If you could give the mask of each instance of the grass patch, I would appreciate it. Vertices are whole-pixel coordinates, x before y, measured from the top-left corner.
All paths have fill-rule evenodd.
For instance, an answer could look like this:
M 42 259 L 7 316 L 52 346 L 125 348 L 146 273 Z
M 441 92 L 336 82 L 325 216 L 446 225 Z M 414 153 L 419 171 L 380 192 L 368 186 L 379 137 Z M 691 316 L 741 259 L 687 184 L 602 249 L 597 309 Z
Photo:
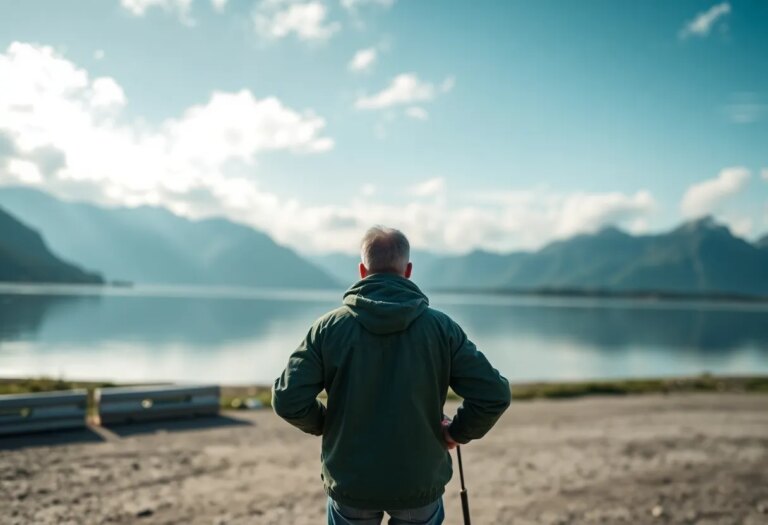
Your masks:
M 221 389 L 220 406 L 224 409 L 244 410 L 263 407 L 267 408 L 271 407 L 271 388 L 263 386 L 235 387 L 223 386 Z
M 768 377 L 719 377 L 706 374 L 689 378 L 618 380 L 575 382 L 538 383 L 511 385 L 513 400 L 550 399 L 564 399 L 595 395 L 629 395 L 659 393 L 722 392 L 745 393 L 768 393 Z
M 636 379 L 574 382 L 549 382 L 513 384 L 511 388 L 513 400 L 556 399 L 569 399 L 587 396 L 612 395 L 617 396 L 662 393 L 720 392 L 768 394 L 768 376 L 740 377 L 723 377 L 704 374 L 696 377 L 660 379 Z M 57 391 L 84 388 L 89 392 L 89 413 L 93 403 L 93 393 L 96 388 L 129 385 L 119 385 L 109 382 L 88 382 L 46 378 L 31 378 L 29 379 L 0 379 L 0 395 Z M 244 410 L 263 407 L 271 408 L 271 388 L 267 386 L 247 386 L 241 387 L 221 386 L 220 406 L 224 409 Z M 461 397 L 449 389 L 448 400 L 460 401 Z M 325 400 L 325 392 L 321 392 L 320 398 Z
M 69 381 L 61 379 L 43 378 L 25 378 L 21 379 L 0 379 L 0 395 L 5 395 L 38 393 L 79 389 L 83 389 L 87 390 L 86 412 L 89 418 L 96 416 L 97 410 L 94 395 L 95 389 L 99 388 L 117 386 L 113 383 L 109 382 L 95 382 Z
M 77 389 L 86 389 L 92 392 L 96 388 L 116 386 L 110 382 L 93 382 L 67 381 L 62 379 L 42 378 L 26 378 L 24 379 L 0 379 L 0 395 L 46 392 Z

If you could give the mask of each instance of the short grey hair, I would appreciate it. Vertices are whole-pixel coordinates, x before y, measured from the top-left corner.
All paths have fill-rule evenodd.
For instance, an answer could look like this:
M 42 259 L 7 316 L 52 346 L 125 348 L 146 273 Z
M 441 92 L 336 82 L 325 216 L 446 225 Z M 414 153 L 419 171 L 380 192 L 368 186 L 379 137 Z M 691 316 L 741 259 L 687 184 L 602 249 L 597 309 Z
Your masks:
M 378 225 L 369 229 L 365 234 L 361 243 L 361 261 L 370 273 L 404 273 L 410 258 L 410 247 L 409 242 L 405 235 L 399 230 Z

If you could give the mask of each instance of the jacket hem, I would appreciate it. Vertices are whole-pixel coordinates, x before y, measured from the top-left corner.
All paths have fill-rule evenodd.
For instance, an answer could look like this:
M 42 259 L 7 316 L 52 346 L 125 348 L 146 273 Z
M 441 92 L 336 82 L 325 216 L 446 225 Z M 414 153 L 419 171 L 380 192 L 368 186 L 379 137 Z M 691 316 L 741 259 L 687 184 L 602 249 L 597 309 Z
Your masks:
M 324 484 L 325 493 L 334 500 L 341 504 L 359 509 L 370 510 L 401 510 L 422 507 L 434 502 L 444 494 L 446 488 L 442 487 L 429 489 L 417 497 L 398 499 L 359 499 L 340 494 Z

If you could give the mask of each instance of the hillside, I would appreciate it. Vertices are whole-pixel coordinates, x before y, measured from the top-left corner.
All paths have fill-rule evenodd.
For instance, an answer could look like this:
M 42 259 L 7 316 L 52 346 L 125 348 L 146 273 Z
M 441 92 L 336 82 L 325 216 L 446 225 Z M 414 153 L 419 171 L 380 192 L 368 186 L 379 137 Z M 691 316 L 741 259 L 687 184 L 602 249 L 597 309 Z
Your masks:
M 586 234 L 549 244 L 537 252 L 504 254 L 473 252 L 464 256 L 443 258 L 434 262 L 423 285 L 432 288 L 512 288 L 516 289 L 567 288 L 624 291 L 663 291 L 683 293 L 733 293 L 768 295 L 768 251 L 733 235 L 729 229 L 709 217 L 686 223 L 669 232 L 655 235 L 634 236 L 615 228 L 606 228 L 594 234 Z
M 268 287 L 339 287 L 338 283 L 326 273 L 303 259 L 291 250 L 275 243 L 269 236 L 252 228 L 223 219 L 190 220 L 176 215 L 165 209 L 150 207 L 126 208 L 105 208 L 89 204 L 61 201 L 40 191 L 24 188 L 0 188 L 0 205 L 5 207 L 44 233 L 53 250 L 70 259 L 75 259 L 101 271 L 110 278 L 146 283 L 263 286 Z
M 82 283 L 102 283 L 103 279 L 99 275 L 85 271 L 60 259 L 49 250 L 40 234 L 27 226 L 0 208 L 0 281 L 9 282 Z

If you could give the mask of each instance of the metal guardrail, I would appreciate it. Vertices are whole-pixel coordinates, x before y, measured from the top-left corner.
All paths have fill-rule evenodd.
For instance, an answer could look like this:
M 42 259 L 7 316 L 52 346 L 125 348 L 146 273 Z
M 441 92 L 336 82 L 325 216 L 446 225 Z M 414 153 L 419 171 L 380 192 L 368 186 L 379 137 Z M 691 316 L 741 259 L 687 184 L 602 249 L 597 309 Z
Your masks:
M 213 385 L 204 386 L 158 386 L 102 388 L 95 391 L 95 401 L 98 407 L 98 412 L 101 425 L 127 423 L 153 420 L 217 415 L 219 411 L 220 387 Z
M 87 391 L 83 389 L 26 394 L 0 395 L 0 435 L 5 435 L 45 431 L 81 428 L 86 427 L 87 399 Z

